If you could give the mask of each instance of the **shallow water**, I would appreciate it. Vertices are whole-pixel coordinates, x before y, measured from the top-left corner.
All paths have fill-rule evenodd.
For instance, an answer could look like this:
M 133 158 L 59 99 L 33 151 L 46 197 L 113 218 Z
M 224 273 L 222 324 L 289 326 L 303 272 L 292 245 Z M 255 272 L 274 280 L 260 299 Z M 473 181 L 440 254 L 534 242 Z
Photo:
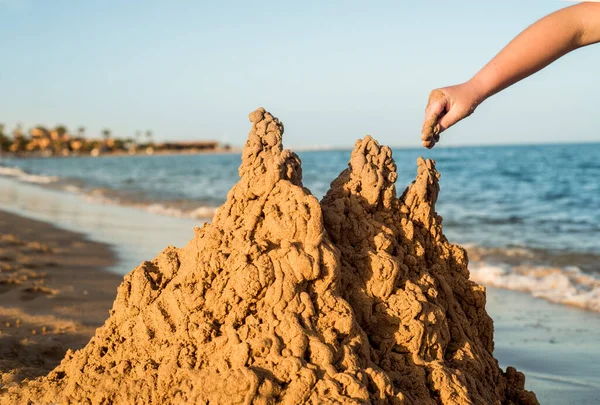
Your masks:
M 445 220 L 445 232 L 459 243 L 476 243 L 486 246 L 508 247 L 512 246 L 600 253 L 600 214 L 600 144 L 443 148 L 428 151 L 424 149 L 394 149 L 393 154 L 400 169 L 397 184 L 399 192 L 415 177 L 416 158 L 421 155 L 435 159 L 442 178 L 438 210 Z M 120 156 L 41 159 L 0 159 L 0 165 L 21 169 L 0 168 L 0 175 L 12 175 L 26 181 L 49 184 L 125 203 L 181 208 L 181 216 L 201 207 L 215 208 L 225 201 L 226 193 L 237 180 L 237 170 L 240 160 L 240 154 L 206 154 L 202 155 Z M 300 152 L 305 185 L 319 198 L 327 191 L 330 182 L 347 166 L 349 150 Z

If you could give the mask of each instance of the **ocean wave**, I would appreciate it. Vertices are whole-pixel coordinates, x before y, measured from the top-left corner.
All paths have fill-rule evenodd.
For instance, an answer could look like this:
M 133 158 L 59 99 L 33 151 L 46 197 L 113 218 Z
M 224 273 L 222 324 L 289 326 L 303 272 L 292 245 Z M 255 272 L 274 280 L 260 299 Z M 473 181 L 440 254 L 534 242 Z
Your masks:
M 187 210 L 163 204 L 155 203 L 150 204 L 135 204 L 134 207 L 151 213 L 183 218 L 202 219 L 212 219 L 216 213 L 218 207 L 202 206 L 189 210 Z
M 515 265 L 480 262 L 475 262 L 470 265 L 471 279 L 476 282 L 486 285 L 529 293 L 536 297 L 543 298 L 555 303 L 573 306 L 592 311 L 600 312 L 600 279 L 597 275 L 582 272 L 578 266 L 555 267 L 539 265 Z
M 107 188 L 88 188 L 82 185 L 80 180 L 72 179 L 66 179 L 55 176 L 31 174 L 17 167 L 0 166 L 0 176 L 10 177 L 18 181 L 46 186 L 52 189 L 59 190 L 74 194 L 79 194 L 87 201 L 94 203 L 120 205 L 134 208 L 154 214 L 182 218 L 189 218 L 196 219 L 211 220 L 217 211 L 217 207 L 200 205 L 196 205 L 193 201 L 187 201 L 183 204 L 176 202 L 168 202 L 163 201 L 159 202 L 152 201 L 144 202 L 136 201 L 129 198 L 127 193 L 119 190 Z
M 80 193 L 82 190 L 82 188 L 76 185 L 72 184 L 66 184 L 62 186 L 63 191 L 66 191 L 70 193 Z
M 19 168 L 15 167 L 0 166 L 0 175 L 2 176 L 11 177 L 27 183 L 44 184 L 48 184 L 56 182 L 61 178 L 55 176 L 37 175 L 28 173 L 24 171 Z
M 170 204 L 167 202 L 139 202 L 123 199 L 117 196 L 107 196 L 104 190 L 95 189 L 85 192 L 79 191 L 87 201 L 98 204 L 111 204 L 130 207 L 157 215 L 161 215 L 180 218 L 186 218 L 206 220 L 212 220 L 219 207 L 207 206 L 195 206 L 191 208 L 178 207 L 176 203 Z M 192 204 L 188 201 L 186 205 Z

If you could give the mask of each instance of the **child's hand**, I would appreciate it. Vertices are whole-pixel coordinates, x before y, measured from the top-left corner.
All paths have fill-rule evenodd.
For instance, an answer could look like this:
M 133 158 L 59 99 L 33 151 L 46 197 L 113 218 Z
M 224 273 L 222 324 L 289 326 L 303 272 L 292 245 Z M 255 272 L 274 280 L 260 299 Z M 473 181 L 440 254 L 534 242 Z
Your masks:
M 468 82 L 459 85 L 433 90 L 428 101 L 422 133 L 423 146 L 431 149 L 439 139 L 439 134 L 462 119 L 472 114 L 477 106 L 485 99 L 540 70 L 560 57 L 578 48 L 595 43 L 600 43 L 600 3 L 584 2 L 557 11 L 536 22 L 520 34 L 511 42 Z
M 467 82 L 462 84 L 434 90 L 430 93 L 428 104 L 425 111 L 425 118 L 422 130 L 422 141 L 424 147 L 431 148 L 440 140 L 439 134 L 459 121 L 473 113 L 476 107 L 479 103 L 480 98 L 472 82 Z

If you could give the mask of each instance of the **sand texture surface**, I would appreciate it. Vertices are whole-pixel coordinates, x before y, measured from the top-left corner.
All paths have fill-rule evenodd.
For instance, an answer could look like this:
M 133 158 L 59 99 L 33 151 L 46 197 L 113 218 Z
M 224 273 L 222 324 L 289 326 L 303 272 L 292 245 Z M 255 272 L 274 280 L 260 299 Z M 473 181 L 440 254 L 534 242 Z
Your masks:
M 48 224 L 0 211 L 0 389 L 17 384 L 26 378 L 32 379 L 47 374 L 58 365 L 69 348 L 76 349 L 83 348 L 94 334 L 96 328 L 104 323 L 116 295 L 116 289 L 122 280 L 120 276 L 100 270 L 114 263 L 114 256 L 108 246 L 85 239 L 83 235 L 56 228 Z
M 469 280 L 465 250 L 448 242 L 442 233 L 441 219 L 435 212 L 439 176 L 432 161 L 419 159 L 417 179 L 398 199 L 395 191 L 396 167 L 389 150 L 368 137 L 357 142 L 348 167 L 334 182 L 321 203 L 302 185 L 300 160 L 292 151 L 282 149 L 283 124 L 262 108 L 250 114 L 252 128 L 242 154 L 239 179 L 211 224 L 196 230 L 196 235 L 183 249 L 167 248 L 156 259 L 143 263 L 124 278 L 109 318 L 84 349 L 68 353 L 60 365 L 47 376 L 8 390 L 1 399 L 4 404 L 31 400 L 37 403 L 108 404 L 304 404 L 537 404 L 534 394 L 524 390 L 524 376 L 510 367 L 504 374 L 493 357 L 493 324 L 485 310 L 485 289 Z

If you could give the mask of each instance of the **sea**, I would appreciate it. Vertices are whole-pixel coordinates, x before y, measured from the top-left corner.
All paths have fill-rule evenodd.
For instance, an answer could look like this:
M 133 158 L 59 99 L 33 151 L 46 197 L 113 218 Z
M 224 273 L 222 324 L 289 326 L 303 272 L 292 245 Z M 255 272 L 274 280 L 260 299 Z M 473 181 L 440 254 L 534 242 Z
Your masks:
M 401 193 L 416 176 L 416 157 L 433 158 L 441 175 L 437 212 L 443 217 L 444 231 L 450 242 L 464 245 L 469 253 L 471 278 L 486 285 L 523 292 L 560 304 L 600 312 L 600 143 L 474 147 L 439 147 L 432 150 L 395 148 L 392 153 L 398 167 L 397 194 Z M 227 192 L 237 182 L 241 153 L 218 154 L 152 155 L 51 158 L 26 158 L 0 157 L 0 176 L 79 196 L 83 201 L 126 206 L 162 217 L 167 216 L 209 221 L 226 198 Z M 318 199 L 322 198 L 337 175 L 347 167 L 351 149 L 297 152 L 302 161 L 303 182 Z

